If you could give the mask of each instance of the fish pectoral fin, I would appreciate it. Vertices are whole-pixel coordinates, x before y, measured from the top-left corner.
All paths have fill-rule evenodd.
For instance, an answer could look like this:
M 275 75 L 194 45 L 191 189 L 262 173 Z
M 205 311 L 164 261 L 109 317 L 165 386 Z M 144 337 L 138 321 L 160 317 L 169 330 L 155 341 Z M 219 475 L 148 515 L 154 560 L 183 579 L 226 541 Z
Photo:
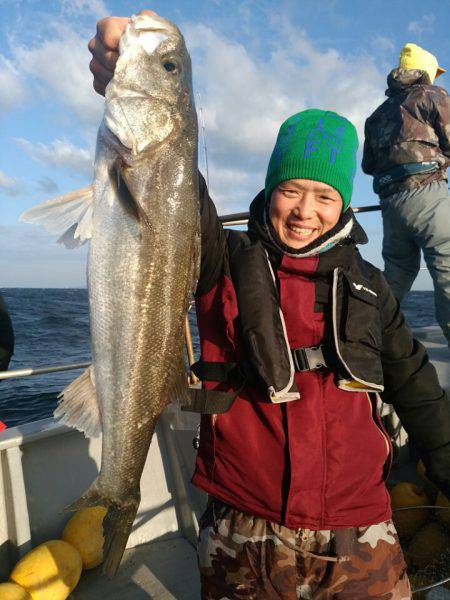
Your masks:
M 62 234 L 58 240 L 68 248 L 74 248 L 82 245 L 92 237 L 92 222 L 94 195 L 92 185 L 46 201 L 29 209 L 20 215 L 20 221 L 41 225 L 49 232 L 55 234 Z
M 101 414 L 96 391 L 92 367 L 89 367 L 76 379 L 65 388 L 58 397 L 59 401 L 58 405 L 54 412 L 54 417 L 63 424 L 77 429 L 83 432 L 88 437 L 97 437 L 101 432 Z
M 183 411 L 191 411 L 206 414 L 221 414 L 227 412 L 231 407 L 237 395 L 235 392 L 224 392 L 211 390 L 192 388 L 185 388 L 182 392 L 179 402 Z
M 128 215 L 135 219 L 142 225 L 146 227 L 150 227 L 150 224 L 148 216 L 145 210 L 131 192 L 128 187 L 125 175 L 126 171 L 126 167 L 124 167 L 122 159 L 118 157 L 110 172 L 110 182 L 122 207 Z

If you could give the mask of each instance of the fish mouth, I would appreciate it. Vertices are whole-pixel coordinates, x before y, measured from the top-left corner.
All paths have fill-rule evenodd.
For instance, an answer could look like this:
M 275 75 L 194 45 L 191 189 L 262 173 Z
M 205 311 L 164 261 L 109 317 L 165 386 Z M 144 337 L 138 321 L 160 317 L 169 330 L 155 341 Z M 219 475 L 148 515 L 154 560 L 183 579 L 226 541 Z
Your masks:
M 150 32 L 159 33 L 167 36 L 176 35 L 180 35 L 178 28 L 171 22 L 156 14 L 152 15 L 146 14 L 141 15 L 133 15 L 131 18 L 131 23 L 135 30 L 139 32 Z
M 120 86 L 116 83 L 114 86 L 110 85 L 107 95 L 107 101 L 113 101 L 121 99 L 130 98 L 150 99 L 154 96 L 149 95 L 143 90 L 136 89 L 125 87 Z
M 169 38 L 173 39 L 182 37 L 177 27 L 169 21 L 157 15 L 151 15 L 146 14 L 142 15 L 133 15 L 129 25 L 121 38 L 119 47 L 121 55 L 130 45 L 139 44 L 148 55 L 153 55 L 159 46 Z
M 152 91 L 152 93 L 147 93 L 144 89 L 140 88 L 121 85 L 112 79 L 107 86 L 105 95 L 106 99 L 106 103 L 122 101 L 123 100 L 130 99 L 153 100 L 166 105 L 170 104 L 165 97 L 159 96 Z

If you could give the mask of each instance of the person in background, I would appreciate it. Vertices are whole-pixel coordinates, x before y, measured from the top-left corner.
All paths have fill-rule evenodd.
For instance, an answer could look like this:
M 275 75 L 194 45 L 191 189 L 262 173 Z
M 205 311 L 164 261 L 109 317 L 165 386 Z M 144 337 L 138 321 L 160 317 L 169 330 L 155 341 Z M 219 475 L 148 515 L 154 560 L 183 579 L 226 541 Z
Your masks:
M 384 484 L 391 464 L 391 444 L 376 411 L 378 393 L 394 406 L 426 466 L 427 475 L 450 497 L 450 404 L 422 345 L 414 339 L 381 272 L 362 258 L 356 246 L 368 241 L 350 207 L 358 144 L 356 130 L 347 119 L 331 111 L 309 109 L 291 116 L 282 124 L 267 169 L 264 189 L 252 200 L 247 232 L 223 229 L 203 178 L 199 176 L 202 245 L 200 275 L 196 291 L 196 306 L 202 357 L 194 368 L 206 388 L 233 391 L 237 397 L 225 414 L 202 415 L 199 446 L 193 483 L 209 494 L 209 504 L 201 519 L 198 552 L 203 599 L 250 598 L 360 599 L 375 598 L 405 600 L 411 597 L 404 559 L 391 517 L 389 495 Z M 95 89 L 102 94 L 114 70 L 119 38 L 127 22 L 112 17 L 99 22 L 97 35 L 90 43 Z
M 14 350 L 14 335 L 11 320 L 6 307 L 3 297 L 0 294 L 0 371 L 8 370 L 7 369 Z M 7 427 L 0 419 L 0 432 Z
M 450 98 L 445 89 L 434 85 L 434 80 L 444 72 L 433 55 L 416 45 L 408 42 L 401 51 L 398 66 L 388 74 L 387 98 L 366 121 L 362 170 L 373 177 L 374 190 L 380 197 L 383 221 L 383 255 L 385 266 L 384 274 L 399 303 L 410 289 L 420 269 L 421 250 L 433 281 L 436 317 L 450 345 L 450 198 L 447 186 L 447 170 L 450 160 Z

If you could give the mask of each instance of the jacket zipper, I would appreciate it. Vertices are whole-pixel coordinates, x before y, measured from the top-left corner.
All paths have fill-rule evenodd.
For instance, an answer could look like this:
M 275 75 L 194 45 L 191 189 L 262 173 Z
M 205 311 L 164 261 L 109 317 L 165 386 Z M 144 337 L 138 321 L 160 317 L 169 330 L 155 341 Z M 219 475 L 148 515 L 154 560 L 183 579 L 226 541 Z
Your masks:
M 383 439 L 385 443 L 386 447 L 386 460 L 388 459 L 391 451 L 389 442 L 385 434 L 377 423 L 375 419 L 373 417 L 373 412 L 374 408 L 371 401 L 369 394 L 369 393 L 366 392 L 366 396 L 369 404 L 370 410 L 370 419 Z

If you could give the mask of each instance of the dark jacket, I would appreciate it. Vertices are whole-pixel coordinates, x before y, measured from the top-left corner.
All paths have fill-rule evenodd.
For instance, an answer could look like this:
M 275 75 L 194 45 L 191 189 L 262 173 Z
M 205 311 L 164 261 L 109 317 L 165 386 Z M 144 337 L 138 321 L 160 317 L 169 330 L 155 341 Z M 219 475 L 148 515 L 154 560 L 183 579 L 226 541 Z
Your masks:
M 212 494 L 244 510 L 274 520 L 283 520 L 288 526 L 318 528 L 354 526 L 388 518 L 386 494 L 380 487 L 383 458 L 369 451 L 352 457 L 352 431 L 367 435 L 368 445 L 376 445 L 375 416 L 367 412 L 367 398 L 374 409 L 376 390 L 380 391 L 385 401 L 393 404 L 426 465 L 428 475 L 450 494 L 450 405 L 438 382 L 436 374 L 422 345 L 413 339 L 395 300 L 380 271 L 361 258 L 354 244 L 366 241 L 365 232 L 355 223 L 351 236 L 345 242 L 316 257 L 301 259 L 285 257 L 270 240 L 263 219 L 264 196 L 260 194 L 252 204 L 248 232 L 226 232 L 221 226 L 202 181 L 202 265 L 196 300 L 203 360 L 223 365 L 237 363 L 250 363 L 250 378 L 228 414 L 202 417 L 201 443 L 193 482 Z M 303 345 L 326 344 L 329 369 L 325 372 L 296 373 L 290 388 L 291 366 L 285 360 L 283 347 L 293 348 L 298 341 Z M 339 489 L 338 497 L 333 497 L 333 513 L 312 514 L 319 500 L 313 487 L 323 473 L 336 474 L 333 490 Z M 320 470 L 311 455 L 311 446 L 301 446 L 312 432 L 311 440 L 323 439 L 332 449 Z M 355 513 L 355 499 L 348 505 L 349 490 L 371 480 L 366 496 L 368 505 Z M 238 390 L 242 382 L 234 374 L 228 382 L 206 377 L 205 387 Z M 275 405 L 269 388 L 277 387 L 302 397 L 292 402 Z M 311 471 L 310 486 L 294 470 L 302 460 Z M 338 461 L 344 471 L 337 476 L 335 457 L 344 449 L 349 450 L 349 460 Z M 326 397 L 329 405 L 319 409 Z M 337 406 L 345 406 L 345 411 L 337 412 Z M 307 297 L 313 302 L 307 310 Z
M 430 84 L 429 76 L 423 71 L 395 69 L 388 76 L 387 98 L 366 121 L 362 168 L 365 173 L 375 175 L 385 172 L 398 165 L 409 163 L 436 161 L 440 168 L 433 173 L 412 175 L 391 183 L 382 189 L 380 196 L 385 197 L 397 191 L 419 187 L 431 182 L 446 179 L 447 175 L 446 171 L 450 161 L 450 98 L 445 89 Z
M 6 305 L 1 295 L 0 296 L 0 371 L 7 369 L 14 350 L 14 335 L 11 320 L 7 310 Z

